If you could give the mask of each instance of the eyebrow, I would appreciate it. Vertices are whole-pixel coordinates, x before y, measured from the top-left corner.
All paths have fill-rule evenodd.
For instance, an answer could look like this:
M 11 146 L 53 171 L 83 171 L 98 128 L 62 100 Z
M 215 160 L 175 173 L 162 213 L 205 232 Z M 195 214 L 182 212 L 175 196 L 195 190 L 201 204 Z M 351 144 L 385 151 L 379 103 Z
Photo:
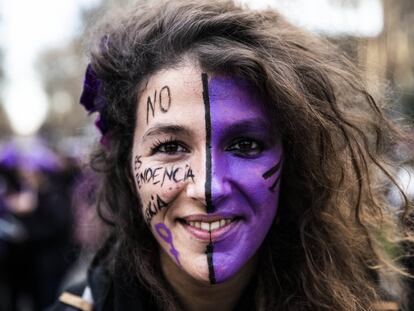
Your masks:
M 150 128 L 145 132 L 143 136 L 143 140 L 144 140 L 149 137 L 153 136 L 169 134 L 180 135 L 191 136 L 192 132 L 189 128 L 184 126 L 173 124 L 156 124 Z
M 262 132 L 269 133 L 271 132 L 271 128 L 268 123 L 266 123 L 264 119 L 260 118 L 252 118 L 250 119 L 242 120 L 229 125 L 226 130 L 230 133 L 232 133 L 244 131 L 249 131 Z

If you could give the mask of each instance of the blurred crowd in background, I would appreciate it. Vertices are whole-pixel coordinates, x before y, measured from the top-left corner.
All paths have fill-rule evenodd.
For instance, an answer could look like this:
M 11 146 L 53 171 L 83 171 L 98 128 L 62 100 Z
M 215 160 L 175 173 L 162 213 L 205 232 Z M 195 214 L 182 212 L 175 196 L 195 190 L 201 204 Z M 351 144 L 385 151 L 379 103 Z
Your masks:
M 94 177 L 85 167 L 91 147 L 98 142 L 98 135 L 93 126 L 93 122 L 78 103 L 87 60 L 83 42 L 85 33 L 103 12 L 134 2 L 130 0 L 102 0 L 82 11 L 79 17 L 80 31 L 72 35 L 66 43 L 44 50 L 36 56 L 34 68 L 47 102 L 47 113 L 38 126 L 19 125 L 6 107 L 12 105 L 4 95 L 7 84 L 7 67 L 3 61 L 7 55 L 7 46 L 0 45 L 0 100 L 0 310 L 41 310 L 54 301 L 62 288 L 84 276 L 89 260 L 104 236 L 105 229 L 97 217 L 93 197 Z M 363 76 L 368 82 L 368 86 L 377 97 L 386 97 L 390 105 L 385 110 L 394 119 L 414 123 L 414 0 L 320 0 L 311 2 L 315 8 L 329 8 L 339 15 L 325 16 L 317 9 L 317 20 L 327 19 L 333 24 L 332 16 L 339 16 L 343 13 L 349 21 L 354 21 L 352 29 L 344 27 L 335 32 L 326 27 L 308 27 L 339 45 L 360 68 Z M 406 167 L 401 167 L 398 176 L 402 185 L 414 199 L 414 163 L 407 163 Z M 380 26 L 376 31 L 367 32 L 358 19 L 374 20 L 372 16 L 362 16 L 362 10 L 367 3 L 380 8 L 379 16 L 373 17 Z M 402 199 L 394 189 L 389 189 L 390 203 L 398 209 Z M 414 146 L 408 150 L 395 150 L 395 159 L 402 160 L 414 151 Z M 306 2 L 299 0 L 289 0 L 293 12 L 302 12 L 301 7 Z M 273 5 L 277 8 L 288 0 L 250 1 L 252 2 Z M 365 14 L 378 14 L 375 10 L 365 10 Z M 289 11 L 280 6 L 281 11 L 288 15 Z M 2 14 L 0 10 L 0 30 L 2 26 Z M 292 22 L 299 20 L 293 16 Z M 357 31 L 360 23 L 362 31 Z M 25 109 L 20 114 L 28 114 Z
M 14 142 L 2 146 L 0 157 L 0 310 L 43 310 L 55 300 L 59 290 L 73 282 L 80 281 L 86 269 L 88 256 L 93 252 L 100 241 L 102 230 L 94 213 L 92 192 L 93 180 L 80 170 L 78 159 L 51 151 L 41 140 L 32 140 L 18 143 Z

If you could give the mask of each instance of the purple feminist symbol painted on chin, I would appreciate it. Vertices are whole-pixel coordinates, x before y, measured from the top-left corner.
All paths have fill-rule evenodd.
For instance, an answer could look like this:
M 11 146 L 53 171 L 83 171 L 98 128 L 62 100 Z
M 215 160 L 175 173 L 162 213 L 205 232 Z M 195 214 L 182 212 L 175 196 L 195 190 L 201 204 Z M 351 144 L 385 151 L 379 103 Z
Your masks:
M 155 228 L 158 234 L 170 247 L 170 253 L 172 254 L 176 261 L 179 266 L 181 266 L 181 264 L 179 260 L 179 254 L 177 250 L 175 248 L 173 244 L 173 239 L 171 231 L 168 228 L 164 223 L 159 223 L 155 225 Z

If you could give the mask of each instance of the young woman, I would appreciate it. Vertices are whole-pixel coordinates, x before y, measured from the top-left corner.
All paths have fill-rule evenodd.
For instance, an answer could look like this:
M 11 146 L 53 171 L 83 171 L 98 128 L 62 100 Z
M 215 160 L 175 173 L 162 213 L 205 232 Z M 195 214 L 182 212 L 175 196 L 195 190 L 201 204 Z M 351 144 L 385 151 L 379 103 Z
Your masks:
M 380 271 L 400 269 L 382 249 L 381 241 L 404 237 L 404 229 L 400 229 L 398 237 L 380 185 L 391 178 L 391 166 L 385 165 L 391 141 L 398 143 L 402 137 L 388 121 L 357 75 L 353 65 L 334 47 L 324 40 L 294 27 L 273 11 L 252 11 L 228 1 L 167 1 L 160 3 L 137 6 L 100 26 L 93 37 L 88 70 L 81 102 L 91 112 L 99 112 L 98 126 L 102 133 L 101 146 L 92 159 L 92 165 L 101 177 L 97 203 L 101 217 L 110 225 L 110 236 L 93 261 L 86 284 L 62 295 L 55 309 L 139 310 L 371 310 L 382 297 L 379 281 Z

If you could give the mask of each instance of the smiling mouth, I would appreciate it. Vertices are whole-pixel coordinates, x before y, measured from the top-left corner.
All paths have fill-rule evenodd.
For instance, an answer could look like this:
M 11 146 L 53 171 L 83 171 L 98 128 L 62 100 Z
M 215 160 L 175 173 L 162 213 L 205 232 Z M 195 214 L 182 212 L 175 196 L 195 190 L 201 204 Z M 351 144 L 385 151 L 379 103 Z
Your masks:
M 227 219 L 222 219 L 214 221 L 209 222 L 203 221 L 187 221 L 184 219 L 181 220 L 186 224 L 194 228 L 209 232 L 222 228 L 228 225 L 236 220 L 236 218 L 225 218 Z
M 232 229 L 241 219 L 241 217 L 226 217 L 218 216 L 202 215 L 197 216 L 190 216 L 183 218 L 179 218 L 178 220 L 183 226 L 186 230 L 198 239 L 204 241 L 212 241 L 220 239 L 225 237 L 225 233 Z

